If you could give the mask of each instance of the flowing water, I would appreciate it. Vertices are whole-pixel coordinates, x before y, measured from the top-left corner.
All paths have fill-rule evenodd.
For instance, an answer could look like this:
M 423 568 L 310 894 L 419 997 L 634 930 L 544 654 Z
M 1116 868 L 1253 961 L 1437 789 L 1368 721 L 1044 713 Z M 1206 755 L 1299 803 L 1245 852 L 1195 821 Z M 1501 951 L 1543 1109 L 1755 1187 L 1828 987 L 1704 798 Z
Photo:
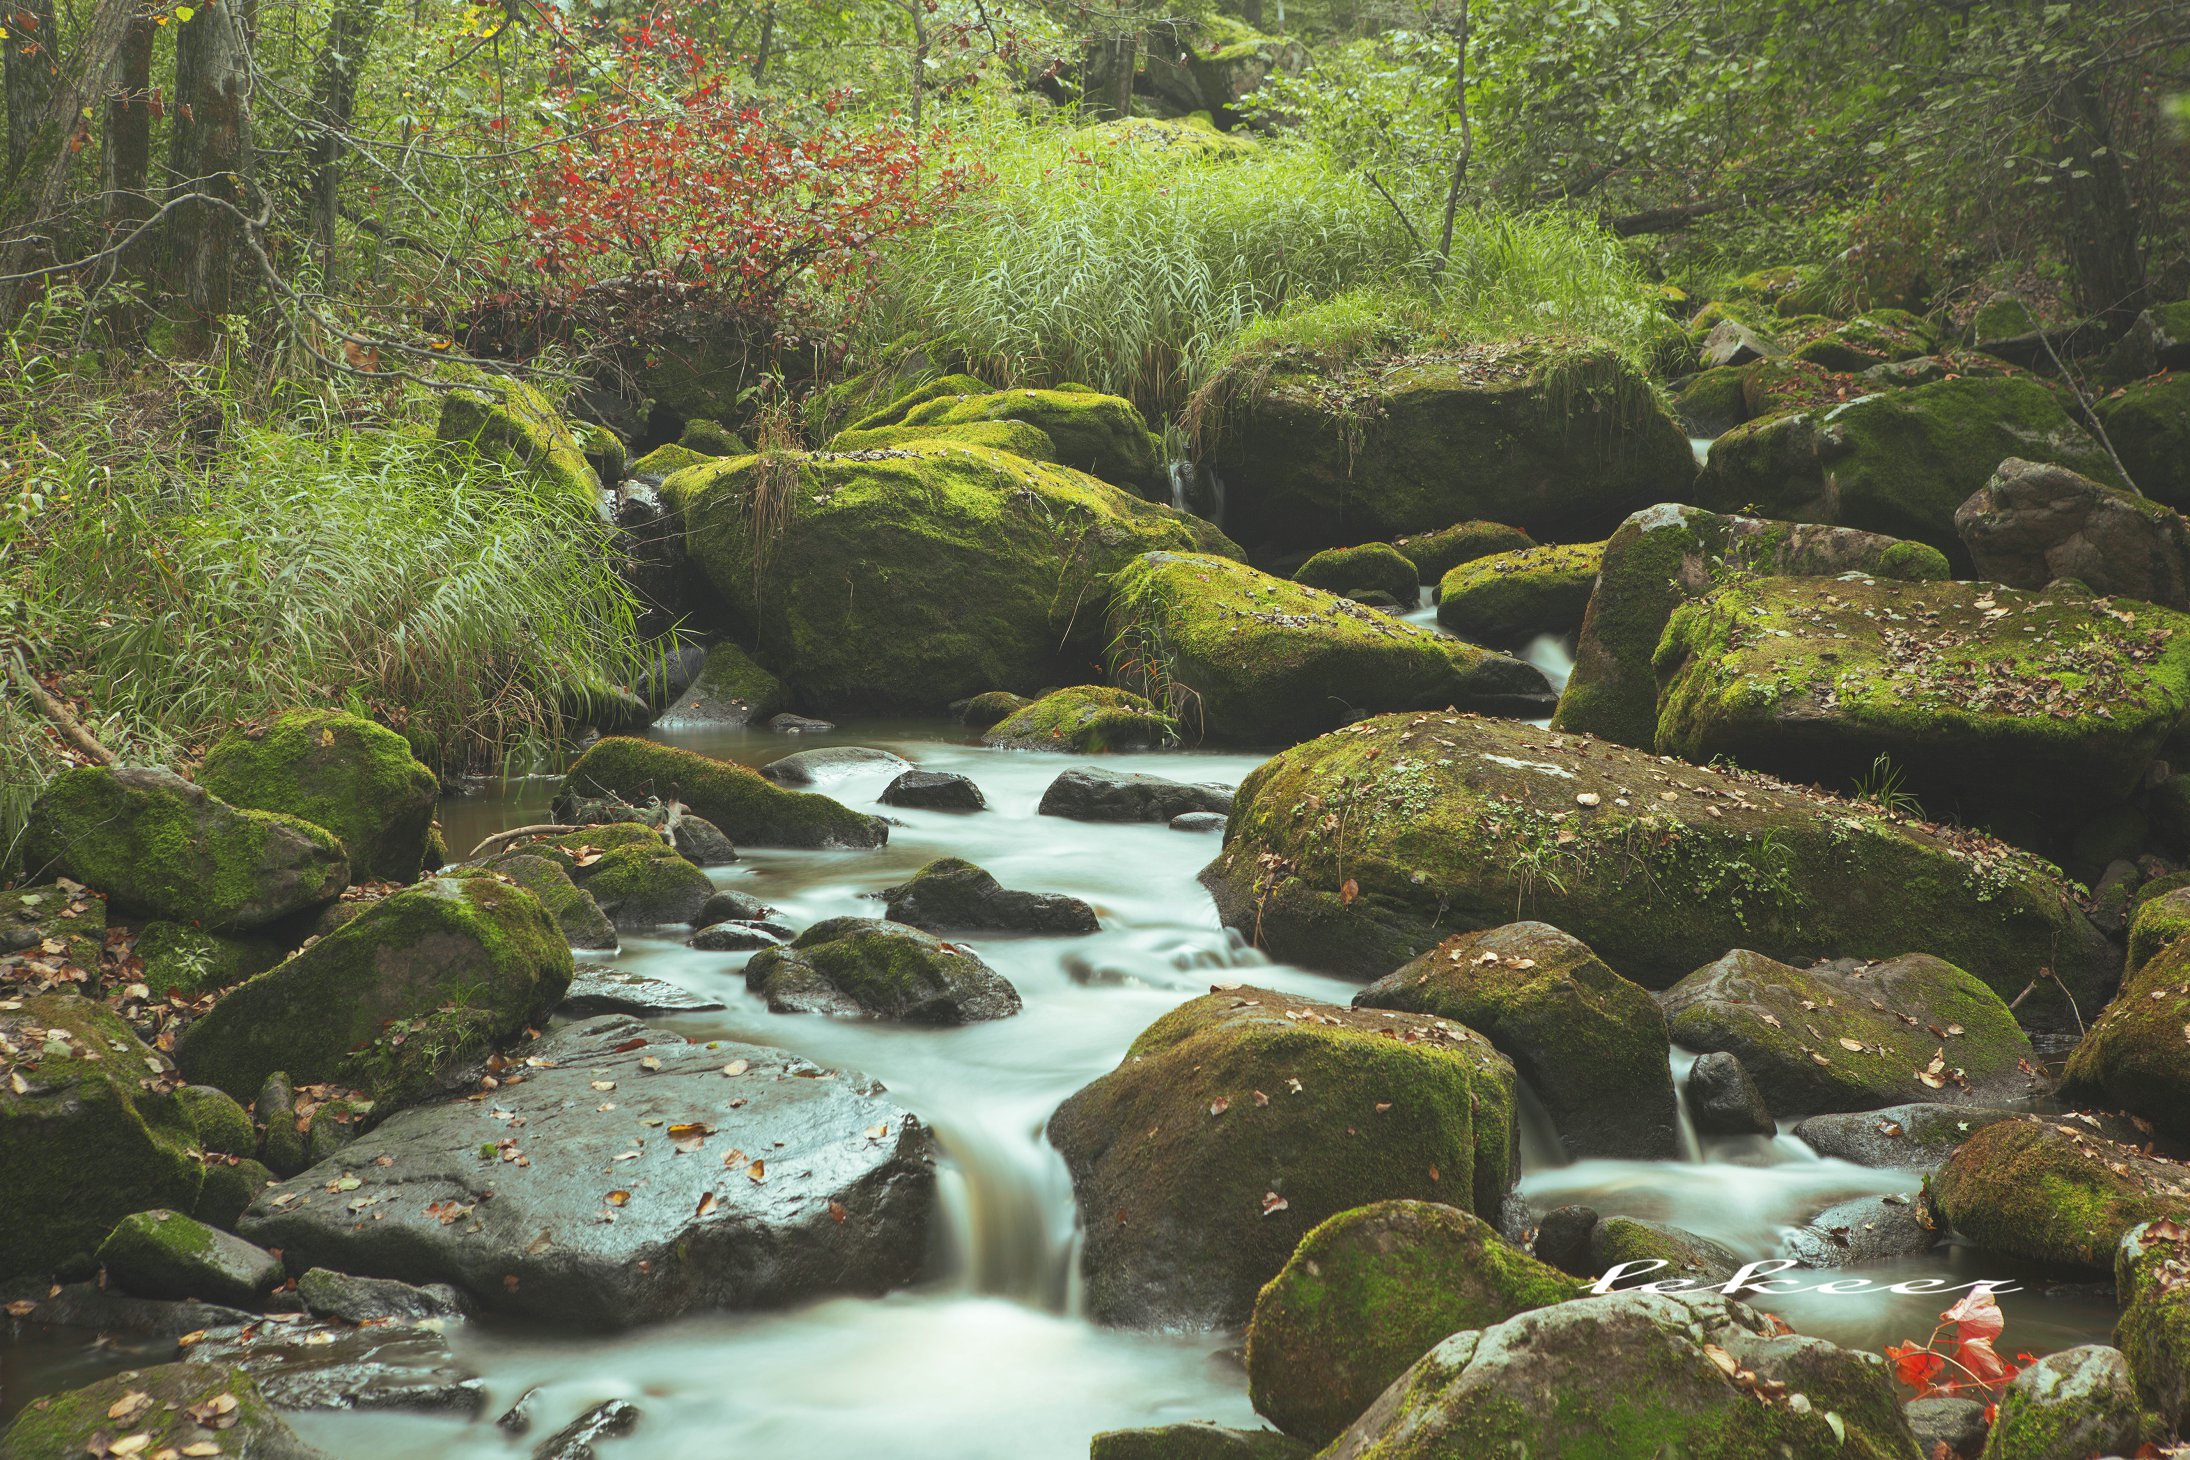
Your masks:
M 1074 757 L 980 749 L 955 726 L 933 721 L 856 724 L 816 738 L 741 731 L 661 737 L 706 753 L 755 764 L 816 744 L 862 744 L 977 780 L 991 808 L 971 815 L 889 808 L 899 821 L 885 849 L 829 853 L 756 849 L 710 875 L 776 905 L 793 925 L 880 909 L 868 896 L 943 853 L 973 859 L 1010 887 L 1072 893 L 1097 907 L 1103 928 L 1092 936 L 966 938 L 1021 990 L 1025 1012 L 1008 1020 L 942 1031 L 773 1014 L 743 989 L 741 955 L 694 952 L 673 937 L 634 937 L 607 962 L 721 998 L 727 1009 L 660 1021 L 684 1036 L 759 1041 L 874 1075 L 931 1124 L 942 1152 L 944 1214 L 929 1282 L 881 1299 L 837 1299 L 786 1312 L 696 1318 L 620 1336 L 568 1336 L 483 1322 L 460 1327 L 456 1353 L 487 1378 L 491 1414 L 537 1385 L 543 1396 L 535 1438 L 604 1398 L 630 1398 L 645 1416 L 615 1454 L 806 1453 L 929 1460 L 1069 1460 L 1101 1429 L 1198 1419 L 1253 1425 L 1233 1334 L 1151 1335 L 1102 1330 L 1078 1316 L 1073 1204 L 1065 1169 L 1040 1134 L 1048 1114 L 1074 1090 L 1111 1068 L 1142 1027 L 1223 976 L 1344 1002 L 1356 984 L 1263 960 L 1220 925 L 1195 875 L 1219 849 L 1219 838 L 1151 825 L 1082 824 L 1033 814 L 1042 790 Z M 1570 1201 L 1687 1227 L 1759 1260 L 1776 1254 L 1786 1229 L 1846 1197 L 1916 1191 L 1919 1177 L 1820 1159 L 1792 1138 L 1689 1141 L 1689 1160 L 1558 1162 L 1539 1112 L 1525 1134 L 1522 1192 L 1539 1212 Z M 508 1457 L 524 1451 L 490 1424 L 411 1415 L 307 1413 L 294 1418 L 306 1438 L 343 1457 Z M 1935 1295 L 1778 1296 L 1766 1303 L 1803 1331 L 1868 1348 L 1927 1334 L 1946 1301 Z M 2034 1290 L 2007 1297 L 2008 1344 L 2040 1350 L 2105 1339 L 2114 1311 L 2104 1288 Z M 552 781 L 536 780 L 445 803 L 441 820 L 459 853 L 495 830 L 544 819 Z M 120 1365 L 120 1355 L 51 1347 L 0 1353 L 13 1367 L 11 1403 Z M 1164 752 L 1130 756 L 1131 768 L 1187 780 L 1235 784 L 1260 761 L 1255 754 Z M 2017 1278 L 2014 1269 L 1944 1250 L 1863 1273 L 1884 1282 L 1916 1277 Z M 854 806 L 870 807 L 896 768 L 872 768 L 817 787 Z M 1559 684 L 1571 662 L 1571 644 L 1547 637 L 1523 651 Z

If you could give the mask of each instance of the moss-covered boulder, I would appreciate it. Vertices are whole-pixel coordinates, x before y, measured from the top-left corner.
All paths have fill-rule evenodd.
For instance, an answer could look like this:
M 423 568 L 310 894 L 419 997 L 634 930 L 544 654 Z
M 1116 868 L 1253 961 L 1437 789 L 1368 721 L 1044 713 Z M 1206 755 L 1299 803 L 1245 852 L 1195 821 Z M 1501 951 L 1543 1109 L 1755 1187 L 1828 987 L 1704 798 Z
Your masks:
M 1648 992 L 1609 969 L 1586 944 L 1543 922 L 1522 922 L 1453 937 L 1354 996 L 1355 1007 L 1398 1009 L 1458 1020 L 1488 1037 L 1545 1103 L 1568 1155 L 1576 1157 L 1668 1158 L 1678 1153 L 1677 1117 L 1665 1016 Z
M 2138 1448 L 2147 1431 L 2127 1361 L 2117 1349 L 2098 1345 L 2084 1345 L 2048 1354 L 2027 1366 L 2003 1389 L 1983 1453 L 1984 1460 L 2087 1460 L 2093 1456 L 2126 1454 Z
M 1483 557 L 1522 550 L 1537 545 L 1525 531 L 1497 522 L 1475 520 L 1456 523 L 1448 527 L 1396 539 L 1393 545 L 1414 564 L 1420 583 L 1436 584 L 1456 566 Z
M 1480 1036 L 1454 1023 L 1425 1016 L 1346 1009 L 1248 986 L 1192 999 L 1142 1031 L 1116 1069 L 1070 1097 L 1051 1119 L 1048 1133 L 1069 1167 L 1086 1234 L 1084 1264 L 1089 1312 L 1100 1322 L 1146 1327 L 1245 1323 L 1261 1287 L 1282 1270 L 1302 1235 L 1342 1211 L 1384 1199 L 1416 1199 L 1496 1215 L 1518 1173 L 1513 1066 Z
M 467 444 L 483 454 L 529 473 L 558 500 L 585 514 L 599 513 L 600 480 L 570 426 L 537 389 L 525 381 L 482 374 L 471 383 L 443 395 L 437 431 L 443 441 Z
M 519 886 L 479 877 L 436 877 L 388 897 L 278 967 L 241 985 L 189 1029 L 178 1045 L 178 1060 L 193 1081 L 214 1085 L 241 1100 L 254 1097 L 271 1074 L 285 1069 L 300 1083 L 329 1083 L 362 1090 L 382 1108 L 417 1099 L 447 1073 L 547 1016 L 568 986 L 573 968 L 570 948 L 541 903 Z
M 1879 962 L 1823 964 L 1800 969 L 1739 948 L 1685 978 L 1661 996 L 1673 1041 L 1691 1051 L 1733 1053 L 1753 1078 L 1775 1117 L 1870 1109 L 1905 1102 L 1996 1105 L 2045 1092 L 2033 1047 L 2000 995 L 1976 977 L 1936 957 L 1915 954 Z
M 2159 877 L 2139 889 L 2132 905 L 2128 929 L 2127 976 L 2132 977 L 2165 948 L 2190 933 L 2190 886 L 2176 879 L 2190 876 L 2185 873 Z
M 2122 1312 L 2113 1334 L 2114 1343 L 2127 1360 L 2140 1401 L 2158 1416 L 2166 1428 L 2178 1431 L 2190 1426 L 2190 1229 L 2185 1218 L 2141 1223 L 2125 1234 L 2115 1253 L 2115 1290 Z
M 1017 989 L 972 952 L 914 927 L 876 919 L 841 916 L 812 925 L 787 946 L 763 948 L 745 964 L 745 983 L 777 1013 L 815 1013 L 920 1024 L 964 1024 L 1011 1016 L 1021 1011 Z
M 628 476 L 658 483 L 678 471 L 716 459 L 710 454 L 675 442 L 662 445 L 632 461 L 627 468 Z
M 1111 686 L 1080 685 L 1060 689 L 1011 710 L 990 725 L 982 737 L 984 745 L 1003 748 L 1050 750 L 1087 754 L 1138 748 L 1153 748 L 1177 743 L 1178 722 L 1142 696 Z
M 1550 545 L 1478 559 L 1453 568 L 1441 581 L 1437 614 L 1440 625 L 1456 635 L 1484 644 L 1516 646 L 1542 634 L 1562 635 L 1576 632 L 1584 618 L 1601 566 L 1604 543 Z
M 2093 412 L 2104 427 L 2133 484 L 2147 496 L 2179 510 L 2190 510 L 2190 372 L 2175 372 L 2136 382 L 2101 399 Z
M 1883 1358 L 1796 1334 L 1726 1297 L 1614 1292 L 1531 1310 L 1489 1328 L 1455 1333 L 1433 1348 L 1388 1389 L 1323 1455 L 1323 1460 L 1437 1460 L 1511 1455 L 1579 1460 L 1622 1460 L 1677 1455 L 1683 1460 L 1757 1460 L 1765 1456 L 1839 1457 L 1843 1460 L 1920 1460 Z
M 824 795 L 782 789 L 749 767 L 648 741 L 611 736 L 590 747 L 571 768 L 558 791 L 558 806 L 568 797 L 610 796 L 640 805 L 652 798 L 680 801 L 740 845 L 807 847 L 873 847 L 885 843 L 889 829 L 883 819 L 858 812 Z
M 633 931 L 693 923 L 715 889 L 707 874 L 655 834 L 650 841 L 634 840 L 602 851 L 597 859 L 585 861 L 575 869 L 574 881 L 618 930 Z
M 1572 1278 L 1509 1245 L 1482 1219 L 1447 1204 L 1393 1199 L 1342 1212 L 1309 1231 L 1279 1274 L 1258 1294 L 1246 1337 L 1245 1359 L 1254 1407 L 1287 1433 L 1322 1446 L 1341 1434 L 1389 1384 L 1439 1341 L 1455 1332 L 1489 1327 L 1525 1311 L 1563 1301 L 1578 1292 Z
M 571 874 L 573 869 L 554 857 L 525 848 L 499 854 L 481 865 L 480 869 L 507 879 L 533 895 L 553 919 L 564 940 L 577 950 L 612 950 L 618 946 L 616 925 L 586 889 L 579 886 Z M 452 875 L 461 875 L 469 869 L 456 869 Z
M 1942 343 L 1933 327 L 1920 317 L 1898 309 L 1880 309 L 1858 316 L 1821 333 L 1810 336 L 1791 351 L 1795 359 L 1817 364 L 1836 372 L 1858 372 L 1875 366 L 1929 355 Z
M 0 1172 L 0 1279 L 44 1276 L 87 1259 L 119 1219 L 134 1211 L 157 1208 L 199 1213 L 208 1191 L 204 1138 L 179 1094 L 172 1066 L 106 1007 L 71 994 L 43 994 L 8 1000 L 0 1021 Z
M 419 875 L 439 787 L 433 772 L 413 757 L 406 739 L 360 716 L 343 711 L 299 710 L 280 715 L 269 726 L 232 731 L 214 744 L 198 771 L 198 783 L 212 794 L 236 806 L 291 815 L 333 832 L 347 850 L 353 880 L 410 882 Z
M 2100 1014 L 2070 1056 L 2063 1083 L 2072 1094 L 2133 1112 L 2152 1122 L 2165 1137 L 2190 1142 L 2190 941 L 2177 939 L 2164 945 L 2128 973 L 2114 1001 Z M 2190 902 L 2190 895 L 2178 893 L 2171 896 Z M 2165 906 L 2165 898 L 2147 906 Z
M 926 425 L 890 425 L 841 432 L 830 440 L 826 449 L 839 453 L 863 453 L 921 444 L 952 443 L 997 451 L 1032 462 L 1052 463 L 1058 460 L 1058 447 L 1040 428 L 1016 419 Z
M 156 1209 L 131 1214 L 116 1224 L 96 1253 L 109 1283 L 134 1296 L 172 1300 L 195 1299 L 234 1306 L 255 1307 L 284 1279 L 280 1260 L 266 1250 L 172 1210 Z
M 79 767 L 54 778 L 32 806 L 23 837 L 23 867 L 29 876 L 60 874 L 104 892 L 123 910 L 198 923 L 214 931 L 246 931 L 333 900 L 349 884 L 350 866 L 338 839 L 322 828 L 289 816 L 234 807 L 166 770 Z
M 1227 482 L 1227 520 L 1245 542 L 1274 549 L 1313 549 L 1424 532 L 1465 519 L 1508 521 L 1537 536 L 1571 539 L 1609 531 L 1621 518 L 1650 502 L 1683 496 L 1696 470 L 1686 434 L 1638 372 L 1607 348 L 1512 341 L 1404 359 L 1366 359 L 1336 372 L 1307 358 L 1241 363 L 1219 426 L 1204 436 L 1208 460 Z
M 1310 1460 L 1314 1447 L 1276 1432 L 1236 1430 L 1198 1421 L 1154 1427 L 1100 1432 L 1090 1442 L 1089 1460 Z
M 1673 392 L 1674 408 L 1684 428 L 1694 436 L 1715 437 L 1750 418 L 1744 386 L 1749 368 L 1739 365 L 1723 365 L 1702 370 L 1678 385 Z
M 1675 609 L 1654 658 L 1660 686 L 1656 748 L 1700 763 L 1722 756 L 1756 769 L 1831 785 L 1854 783 L 1885 755 L 1929 816 L 2073 824 L 2133 792 L 2190 704 L 2190 617 L 2147 605 L 2111 602 L 2069 592 L 2030 593 L 1973 583 L 1899 584 L 1848 576 L 1832 580 L 1779 578 L 1732 582 Z
M 1039 430 L 1053 446 L 1056 462 L 1141 494 L 1155 492 L 1164 484 L 1159 442 L 1136 407 L 1123 398 L 1082 389 L 1015 389 L 955 396 L 940 394 L 909 408 L 897 424 L 910 428 L 955 427 L 990 422 L 1019 422 Z M 831 449 L 856 449 L 840 439 Z
M 82 1460 L 87 1455 L 216 1455 L 235 1460 L 327 1460 L 323 1453 L 306 1444 L 262 1395 L 244 1370 L 210 1363 L 185 1361 L 115 1374 L 89 1386 L 55 1395 L 24 1408 L 0 1437 L 0 1460 Z
M 654 723 L 664 728 L 733 727 L 764 720 L 787 707 L 789 700 L 780 679 L 753 659 L 740 645 L 726 641 L 709 647 L 701 669 L 684 692 L 673 699 Z
M 1001 687 L 1021 691 L 1069 680 L 1068 668 L 1101 654 L 1100 581 L 1136 556 L 1153 548 L 1237 553 L 1216 528 L 1076 471 L 966 444 L 930 441 L 850 454 L 777 454 L 706 464 L 667 479 L 662 495 L 681 515 L 689 550 L 760 657 L 783 667 L 793 697 L 806 709 L 939 709 L 962 697 Z
M 1293 575 L 1295 581 L 1310 587 L 1345 596 L 1357 596 L 1364 592 L 1383 592 L 1405 607 L 1414 607 L 1420 595 L 1417 563 L 1392 544 L 1372 543 L 1352 547 L 1327 549 L 1313 554 Z
M 1640 1287 L 1656 1281 L 1680 1278 L 1699 1284 L 1723 1284 L 1742 1266 L 1742 1257 L 1724 1245 L 1674 1225 L 1618 1215 L 1596 1222 L 1588 1233 L 1589 1268 L 1602 1276 L 1625 1264 L 1658 1264 L 1639 1267 L 1613 1285 L 1618 1288 Z
M 1714 442 L 1691 500 L 1715 510 L 1863 528 L 1929 543 L 1960 563 L 1963 550 L 1954 528 L 1954 513 L 2008 456 L 2062 465 L 2102 481 L 2120 483 L 2106 450 L 2070 417 L 2057 396 L 2037 380 L 2021 375 L 1963 378 L 1872 394 L 1827 408 L 1765 416 L 1734 428 Z
M 1376 978 L 1458 931 L 1500 926 L 1523 914 L 1567 930 L 1625 976 L 1650 988 L 1665 988 L 1735 945 L 1805 962 L 1820 955 L 1883 958 L 1922 949 L 1976 974 L 2008 998 L 2022 992 L 2041 968 L 2053 968 L 2085 1009 L 2095 1007 L 2117 976 L 2116 957 L 2048 866 L 1995 841 L 1897 823 L 1870 806 L 1752 776 L 1673 762 L 1586 738 L 1456 715 L 1387 715 L 1320 738 L 1268 760 L 1238 788 L 1225 850 L 1204 874 L 1222 916 L 1283 961 Z M 2025 1017 L 2068 1009 L 2039 991 L 2023 1002 Z
M 70 966 L 95 975 L 100 968 L 107 924 L 106 903 L 79 884 L 50 882 L 18 886 L 0 893 L 0 978 L 8 978 L 13 961 L 57 972 Z
M 2122 1238 L 2141 1222 L 2184 1217 L 2190 1210 L 2190 1168 L 2094 1135 L 2062 1120 L 2031 1116 L 1991 1123 L 1974 1132 L 1929 1179 L 1922 1199 L 1928 1214 L 1979 1248 L 2057 1266 L 2094 1269 L 2110 1267 Z
M 143 963 L 142 980 L 157 997 L 179 992 L 188 998 L 228 988 L 283 961 L 302 938 L 279 931 L 244 934 L 213 933 L 174 920 L 156 919 L 141 926 L 132 951 Z
M 2179 609 L 2190 608 L 2190 522 L 2175 510 L 2129 490 L 2093 480 L 2065 468 L 2011 458 L 2003 462 L 1991 479 L 1956 511 L 1955 523 L 1980 578 L 2014 588 L 2039 589 L 2056 579 L 2073 579 L 2098 594 L 2123 596 Z
M 1338 596 L 1276 578 L 1234 561 L 1204 555 L 1158 552 L 1132 562 L 1113 582 L 1110 623 L 1121 672 L 1132 688 L 1162 693 L 1202 738 L 1231 743 L 1282 745 L 1375 711 L 1459 707 L 1505 713 L 1542 711 L 1553 701 L 1541 672 L 1518 660 L 1452 639 Z
M 1580 630 L 1573 669 L 1553 720 L 1556 728 L 1592 734 L 1647 749 L 1656 743 L 1657 683 L 1651 663 L 1666 624 L 1678 604 L 1703 593 L 1732 571 L 1771 576 L 1833 576 L 1854 571 L 1897 581 L 1924 581 L 1949 577 L 1946 557 L 1927 545 L 1858 530 L 1726 515 L 1668 502 L 1630 516 L 1605 544 L 1596 585 Z

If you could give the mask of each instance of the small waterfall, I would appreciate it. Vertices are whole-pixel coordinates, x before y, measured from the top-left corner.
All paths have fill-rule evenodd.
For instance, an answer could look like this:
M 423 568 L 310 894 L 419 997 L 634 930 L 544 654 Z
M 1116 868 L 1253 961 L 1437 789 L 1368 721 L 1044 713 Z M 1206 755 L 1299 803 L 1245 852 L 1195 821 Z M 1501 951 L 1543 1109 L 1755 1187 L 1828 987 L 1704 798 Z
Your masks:
M 935 1130 L 938 1142 L 951 1159 L 940 1170 L 947 1266 L 957 1285 L 974 1294 L 1005 1297 L 1054 1314 L 1070 1311 L 1077 1246 L 1076 1210 L 1069 1175 L 1060 1156 L 1040 1134 L 962 1123 Z
M 1179 510 L 1191 513 L 1222 528 L 1225 514 L 1225 485 L 1221 476 L 1208 466 L 1179 458 L 1167 464 L 1166 471 L 1170 489 L 1170 505 Z
M 1563 693 L 1573 670 L 1576 644 L 1573 636 L 1545 634 L 1536 637 L 1521 649 L 1518 657 L 1540 670 L 1545 676 L 1555 693 Z

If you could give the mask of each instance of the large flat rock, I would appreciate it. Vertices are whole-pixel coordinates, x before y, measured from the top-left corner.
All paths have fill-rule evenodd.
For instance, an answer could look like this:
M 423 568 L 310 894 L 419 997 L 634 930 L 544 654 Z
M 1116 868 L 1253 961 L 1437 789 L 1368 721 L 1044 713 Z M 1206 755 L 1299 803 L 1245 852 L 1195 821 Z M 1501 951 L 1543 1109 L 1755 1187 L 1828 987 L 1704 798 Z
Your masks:
M 936 1181 L 925 1127 L 862 1074 L 825 1069 L 776 1049 L 728 1042 L 692 1043 L 619 1015 L 566 1028 L 522 1050 L 522 1077 L 488 1093 L 402 1112 L 325 1162 L 267 1192 L 245 1213 L 239 1231 L 282 1252 L 293 1271 L 316 1265 L 358 1274 L 456 1286 L 485 1309 L 578 1326 L 618 1328 L 701 1310 L 768 1307 L 827 1294 L 878 1292 L 913 1279 L 924 1263 Z

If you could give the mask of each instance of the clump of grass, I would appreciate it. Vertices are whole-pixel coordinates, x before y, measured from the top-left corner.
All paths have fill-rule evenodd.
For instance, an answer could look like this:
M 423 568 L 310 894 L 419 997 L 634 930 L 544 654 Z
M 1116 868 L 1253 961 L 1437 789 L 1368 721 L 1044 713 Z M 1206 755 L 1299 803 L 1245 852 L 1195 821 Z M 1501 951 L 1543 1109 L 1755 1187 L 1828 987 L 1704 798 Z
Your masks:
M 26 413 L 0 425 L 0 460 L 38 461 L 46 506 L 11 542 L 0 543 L 0 609 L 30 661 L 82 704 L 86 725 L 126 762 L 187 762 L 224 728 L 298 705 L 340 705 L 366 713 L 405 733 L 421 756 L 446 776 L 532 763 L 556 747 L 570 713 L 608 686 L 633 683 L 642 665 L 634 599 L 620 576 L 607 528 L 533 488 L 526 476 L 410 429 L 351 429 L 328 416 L 288 420 L 278 429 L 229 427 L 224 444 L 194 455 L 41 441 Z M 33 707 L 11 694 L 0 701 L 0 865 L 4 865 L 39 786 L 62 766 Z
M 1154 125 L 1062 128 L 1011 122 L 990 129 L 981 154 L 994 183 L 956 205 L 952 216 L 903 245 L 869 327 L 881 340 L 915 336 L 936 356 L 955 354 L 974 372 L 1004 387 L 1076 381 L 1131 398 L 1154 418 L 1177 408 L 1241 329 L 1293 301 L 1321 299 L 1351 286 L 1399 279 L 1418 270 L 1412 244 L 1390 211 L 1360 180 L 1308 148 L 1275 143 L 1218 147 L 1181 128 Z

